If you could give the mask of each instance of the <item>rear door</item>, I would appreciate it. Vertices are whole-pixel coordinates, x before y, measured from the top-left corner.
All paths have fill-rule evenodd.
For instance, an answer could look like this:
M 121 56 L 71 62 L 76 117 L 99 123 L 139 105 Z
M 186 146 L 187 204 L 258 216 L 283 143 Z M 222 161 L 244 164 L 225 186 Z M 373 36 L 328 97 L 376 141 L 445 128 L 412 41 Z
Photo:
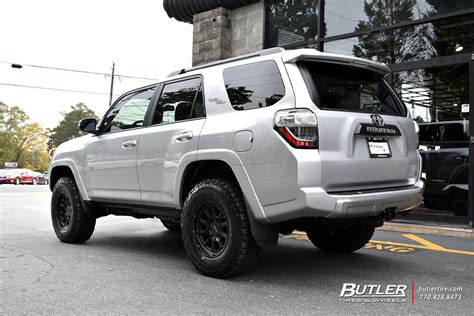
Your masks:
M 380 73 L 361 67 L 328 62 L 300 62 L 298 65 L 317 110 L 322 187 L 331 192 L 394 187 L 414 184 L 418 174 L 417 140 L 413 122 L 407 114 L 406 108 L 398 99 Z
M 195 160 L 199 136 L 205 120 L 205 110 L 203 100 L 203 88 L 202 77 L 193 77 L 166 82 L 164 82 L 160 96 L 153 108 L 149 124 L 141 133 L 137 156 L 137 166 L 142 199 L 145 204 L 166 207 L 174 207 L 175 181 L 178 167 L 183 160 Z
M 437 122 L 420 124 L 420 145 L 427 149 L 420 152 L 424 159 L 424 170 L 426 174 L 427 181 L 425 187 L 425 196 L 447 197 L 452 193 L 447 190 L 443 190 L 448 184 L 467 184 L 467 174 L 462 167 L 467 166 L 468 160 L 468 143 L 469 139 L 468 134 L 469 127 L 467 121 L 446 122 L 440 123 Z M 456 172 L 461 173 L 465 176 L 453 178 Z M 454 180 L 454 183 L 449 182 Z
M 95 200 L 100 200 L 134 203 L 141 202 L 136 165 L 136 156 L 139 136 L 149 104 L 156 90 L 154 86 L 132 92 L 120 98 L 102 120 L 98 135 L 94 136 L 86 147 L 85 162 L 85 181 L 89 196 Z

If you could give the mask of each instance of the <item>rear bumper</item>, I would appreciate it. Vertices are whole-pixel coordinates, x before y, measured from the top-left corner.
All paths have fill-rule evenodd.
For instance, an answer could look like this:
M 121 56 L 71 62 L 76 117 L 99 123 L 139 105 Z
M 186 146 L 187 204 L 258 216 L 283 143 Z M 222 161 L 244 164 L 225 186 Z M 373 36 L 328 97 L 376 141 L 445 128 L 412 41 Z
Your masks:
M 268 223 L 275 223 L 305 217 L 348 218 L 374 216 L 381 214 L 385 209 L 391 209 L 400 212 L 411 209 L 423 203 L 423 182 L 419 180 L 413 185 L 408 187 L 360 192 L 334 193 L 328 193 L 321 188 L 301 188 L 296 199 L 292 201 L 263 207 Z

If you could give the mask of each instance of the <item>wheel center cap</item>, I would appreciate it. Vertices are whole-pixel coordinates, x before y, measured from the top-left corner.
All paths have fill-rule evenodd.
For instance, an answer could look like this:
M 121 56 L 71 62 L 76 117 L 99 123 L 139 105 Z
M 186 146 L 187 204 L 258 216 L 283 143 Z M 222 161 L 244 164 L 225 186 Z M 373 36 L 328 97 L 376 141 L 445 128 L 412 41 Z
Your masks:
M 211 232 L 214 234 L 212 235 L 217 235 L 218 231 L 217 226 L 215 223 L 212 223 L 211 226 Z

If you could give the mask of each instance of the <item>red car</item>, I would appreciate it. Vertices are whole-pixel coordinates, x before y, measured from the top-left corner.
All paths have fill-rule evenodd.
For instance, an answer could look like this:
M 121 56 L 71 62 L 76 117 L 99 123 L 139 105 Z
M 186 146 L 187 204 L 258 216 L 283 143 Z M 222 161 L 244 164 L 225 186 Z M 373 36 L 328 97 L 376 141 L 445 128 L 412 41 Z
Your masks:
M 18 185 L 23 184 L 31 184 L 36 185 L 38 182 L 38 177 L 35 172 L 29 169 L 5 169 L 0 171 L 0 184 L 14 184 Z

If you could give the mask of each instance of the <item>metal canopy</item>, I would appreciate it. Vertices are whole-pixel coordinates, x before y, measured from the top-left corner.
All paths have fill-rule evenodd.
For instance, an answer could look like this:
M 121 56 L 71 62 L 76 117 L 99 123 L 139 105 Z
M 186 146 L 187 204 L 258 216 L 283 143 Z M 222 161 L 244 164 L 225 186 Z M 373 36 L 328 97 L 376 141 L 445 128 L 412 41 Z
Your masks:
M 179 21 L 190 23 L 194 22 L 193 21 L 193 15 L 221 7 L 229 9 L 233 9 L 255 3 L 260 0 L 164 0 L 163 3 L 164 8 L 170 18 L 174 18 Z

